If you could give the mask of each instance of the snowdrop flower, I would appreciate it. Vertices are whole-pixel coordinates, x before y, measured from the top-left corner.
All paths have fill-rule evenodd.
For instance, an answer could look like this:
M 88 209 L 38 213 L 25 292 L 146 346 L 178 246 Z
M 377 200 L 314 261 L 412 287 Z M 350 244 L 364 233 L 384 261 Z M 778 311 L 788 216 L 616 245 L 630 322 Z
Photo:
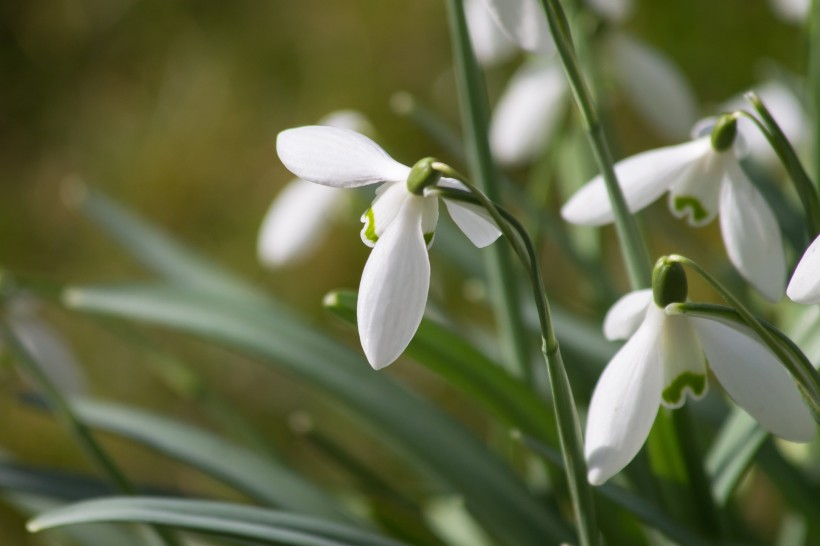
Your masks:
M 588 465 L 588 480 L 594 485 L 601 485 L 621 470 L 635 457 L 648 436 L 659 407 L 677 408 L 683 405 L 687 396 L 699 400 L 707 392 L 707 368 L 711 370 L 728 395 L 766 430 L 789 441 L 810 442 L 816 433 L 814 421 L 790 375 L 774 355 L 751 330 L 738 324 L 697 317 L 667 314 L 663 309 L 666 304 L 685 300 L 685 284 L 680 292 L 653 297 L 652 289 L 631 292 L 616 302 L 605 317 L 604 332 L 608 339 L 629 339 L 606 366 L 593 392 L 586 424 L 585 455 Z
M 612 22 L 619 23 L 625 21 L 631 15 L 634 10 L 634 5 L 633 0 L 587 0 L 586 4 L 599 15 Z
M 811 0 L 770 0 L 771 6 L 776 15 L 785 21 L 795 23 L 800 23 L 806 20 L 811 8 Z
M 797 266 L 793 274 L 786 291 L 788 297 L 795 302 L 806 304 L 813 304 L 820 303 L 820 235 L 812 243 L 805 252 Z
M 257 242 L 257 256 L 262 264 L 271 268 L 276 268 L 298 262 L 313 254 L 328 233 L 333 223 L 329 220 L 345 207 L 348 199 L 348 194 L 326 186 L 317 185 L 297 178 L 285 185 L 271 204 L 262 221 Z M 372 127 L 362 113 L 350 110 L 341 110 L 332 113 L 320 120 L 319 124 L 345 128 L 364 133 L 373 133 Z
M 430 266 L 427 251 L 432 242 L 438 216 L 438 199 L 424 194 L 424 189 L 434 184 L 463 189 L 463 185 L 452 179 L 439 179 L 440 175 L 432 169 L 433 159 L 420 160 L 413 169 L 395 161 L 373 141 L 356 132 L 336 127 L 309 126 L 282 131 L 277 138 L 277 153 L 286 167 L 302 179 L 334 188 L 351 188 L 383 182 L 376 192 L 376 199 L 362 217 L 364 224 L 361 234 L 363 242 L 373 248 L 362 275 L 357 306 L 357 319 L 361 343 L 369 363 L 376 369 L 383 368 L 398 358 L 415 334 L 425 309 L 430 279 Z M 451 217 L 470 240 L 480 248 L 489 245 L 500 236 L 500 232 L 484 209 L 473 205 L 444 200 Z
M 547 53 L 554 50 L 554 46 L 544 10 L 540 0 L 483 0 L 485 6 L 502 31 L 523 50 L 533 53 Z
M 784 249 L 778 225 L 772 210 L 739 165 L 740 154 L 735 147 L 736 124 L 733 117 L 724 117 L 714 127 L 712 131 L 689 142 L 640 153 L 620 161 L 614 167 L 629 209 L 633 212 L 643 209 L 668 191 L 670 211 L 678 218 L 686 218 L 691 226 L 703 226 L 712 221 L 719 212 L 722 236 L 730 260 L 743 277 L 768 299 L 776 301 L 782 297 L 786 276 Z M 560 211 L 566 220 L 574 224 L 596 226 L 614 222 L 614 217 L 603 178 L 599 175 L 573 195 Z
M 466 0 L 464 5 L 470 39 L 476 58 L 482 66 L 491 67 L 510 59 L 516 52 L 517 46 L 501 29 L 494 19 L 482 0 Z

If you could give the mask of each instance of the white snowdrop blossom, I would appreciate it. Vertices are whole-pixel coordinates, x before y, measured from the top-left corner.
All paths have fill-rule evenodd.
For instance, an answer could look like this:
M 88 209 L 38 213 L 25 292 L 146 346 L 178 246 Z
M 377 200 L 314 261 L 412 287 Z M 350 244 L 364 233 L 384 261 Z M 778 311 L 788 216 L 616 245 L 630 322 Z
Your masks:
M 805 252 L 797 266 L 793 274 L 786 291 L 788 297 L 795 302 L 806 304 L 813 304 L 820 303 L 820 235 L 812 243 Z
M 771 7 L 776 15 L 783 20 L 792 23 L 800 23 L 806 20 L 811 8 L 811 0 L 770 0 Z
M 482 66 L 489 67 L 502 63 L 514 56 L 517 50 L 517 45 L 501 29 L 492 16 L 483 0 L 466 0 L 464 5 L 470 39 L 475 54 L 478 61 Z
M 544 10 L 540 0 L 483 0 L 487 9 L 502 31 L 513 41 L 526 51 L 533 53 L 547 53 L 554 50 L 554 46 Z
M 691 226 L 705 226 L 720 213 L 720 228 L 729 259 L 744 278 L 768 299 L 776 301 L 782 297 L 786 279 L 785 257 L 781 234 L 773 212 L 763 197 L 743 171 L 739 163 L 742 153 L 736 150 L 741 146 L 721 145 L 716 148 L 712 137 L 708 134 L 685 143 L 644 152 L 619 161 L 614 168 L 630 212 L 639 211 L 655 201 L 665 192 L 669 192 L 669 208 L 677 218 L 686 218 Z M 574 224 L 596 226 L 614 222 L 614 216 L 603 179 L 600 174 L 574 194 L 561 210 L 563 218 Z
M 348 194 L 329 187 L 315 184 L 296 178 L 285 185 L 270 205 L 262 221 L 257 241 L 257 255 L 260 262 L 267 267 L 276 268 L 299 262 L 313 254 L 329 232 L 333 224 L 332 219 L 348 203 Z M 373 133 L 372 127 L 363 114 L 352 110 L 338 110 L 321 119 L 318 124 L 345 128 L 364 133 Z
M 358 330 L 365 355 L 373 368 L 381 369 L 397 359 L 411 340 L 421 321 L 426 304 L 430 279 L 430 265 L 427 251 L 432 242 L 438 216 L 438 198 L 412 192 L 407 179 L 413 173 L 421 172 L 397 162 L 372 140 L 354 131 L 328 126 L 308 126 L 282 131 L 277 138 L 277 152 L 284 165 L 298 177 L 311 182 L 336 188 L 353 188 L 376 183 L 383 183 L 376 191 L 376 199 L 362 217 L 364 225 L 361 234 L 363 242 L 373 248 L 365 266 L 360 284 L 357 307 Z M 454 222 L 477 247 L 482 248 L 494 242 L 502 233 L 482 207 L 444 199 L 445 204 Z M 462 184 L 453 179 L 443 178 L 437 181 L 438 186 L 465 189 Z
M 607 365 L 593 392 L 586 423 L 585 452 L 590 483 L 600 485 L 622 470 L 636 455 L 647 438 L 660 406 L 676 408 L 684 404 L 687 395 L 694 399 L 703 397 L 707 389 L 707 367 L 711 370 L 727 394 L 766 430 L 789 441 L 808 442 L 815 437 L 815 423 L 792 378 L 776 357 L 751 330 L 741 325 L 706 318 L 667 314 L 653 299 L 652 291 L 648 289 L 629 293 L 616 302 L 605 317 L 604 332 L 608 339 L 629 338 Z

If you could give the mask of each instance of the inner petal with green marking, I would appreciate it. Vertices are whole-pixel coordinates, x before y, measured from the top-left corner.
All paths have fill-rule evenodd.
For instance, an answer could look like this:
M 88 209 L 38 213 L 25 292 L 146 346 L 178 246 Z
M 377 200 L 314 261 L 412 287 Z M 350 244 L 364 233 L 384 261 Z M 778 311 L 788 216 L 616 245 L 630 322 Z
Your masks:
M 707 371 L 706 360 L 698 337 L 688 318 L 681 316 L 666 316 L 661 333 L 661 361 L 664 368 L 663 372 L 662 403 L 665 407 L 676 408 L 683 405 L 687 394 L 694 399 L 699 399 L 706 393 L 707 387 L 706 377 Z
M 702 226 L 714 219 L 718 212 L 720 191 L 725 174 L 724 154 L 709 153 L 685 169 L 670 188 L 669 205 L 671 211 L 677 218 L 686 218 L 691 225 Z

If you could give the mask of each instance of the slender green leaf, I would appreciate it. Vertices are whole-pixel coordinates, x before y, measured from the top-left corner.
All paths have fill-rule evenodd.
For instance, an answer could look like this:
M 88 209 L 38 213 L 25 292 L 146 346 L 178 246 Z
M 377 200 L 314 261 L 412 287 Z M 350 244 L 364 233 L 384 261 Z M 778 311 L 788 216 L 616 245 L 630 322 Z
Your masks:
M 726 506 L 732 494 L 743 476 L 753 461 L 758 451 L 768 437 L 768 433 L 761 428 L 750 416 L 741 410 L 735 409 L 723 424 L 710 449 L 706 461 L 706 467 L 712 486 L 713 495 L 719 506 Z
M 373 372 L 361 357 L 346 347 L 308 327 L 294 314 L 272 309 L 263 302 L 244 300 L 230 301 L 206 290 L 170 285 L 133 285 L 129 286 L 72 288 L 65 293 L 64 302 L 71 308 L 149 322 L 175 328 L 274 362 L 327 394 L 371 428 L 381 441 L 409 459 L 421 464 L 443 484 L 447 484 L 464 497 L 468 509 L 494 535 L 505 543 L 520 545 L 565 541 L 569 534 L 561 523 L 532 497 L 518 478 L 476 438 L 433 406 L 407 391 L 385 374 Z
M 308 516 L 274 511 L 242 505 L 208 501 L 183 500 L 147 497 L 110 497 L 79 503 L 41 514 L 27 524 L 29 531 L 36 532 L 51 528 L 84 523 L 115 522 L 141 522 L 170 526 L 222 536 L 263 541 L 267 543 L 312 546 L 402 546 L 397 542 L 370 532 Z
M 84 399 L 72 399 L 72 406 L 89 426 L 125 437 L 179 460 L 231 485 L 259 502 L 284 509 L 342 521 L 351 519 L 337 502 L 316 486 L 302 478 L 293 470 L 257 455 L 213 434 L 169 418 L 121 405 Z
M 432 320 L 424 319 L 405 353 L 434 371 L 487 407 L 498 417 L 513 427 L 519 428 L 536 437 L 557 444 L 557 434 L 551 408 L 537 397 L 534 392 L 458 335 Z M 325 296 L 324 303 L 329 310 L 349 324 L 356 325 L 356 307 L 357 293 L 350 291 L 334 291 Z

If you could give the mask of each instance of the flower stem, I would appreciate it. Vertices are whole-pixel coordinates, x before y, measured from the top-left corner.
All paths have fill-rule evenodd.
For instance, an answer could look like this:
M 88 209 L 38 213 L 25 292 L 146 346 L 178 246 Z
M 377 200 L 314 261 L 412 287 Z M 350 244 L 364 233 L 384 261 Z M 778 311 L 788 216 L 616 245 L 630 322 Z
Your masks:
M 487 138 L 488 130 L 488 105 L 482 79 L 470 42 L 462 0 L 447 0 L 448 11 L 454 61 L 469 168 L 473 178 L 490 199 L 498 201 L 499 193 L 496 183 L 497 169 L 493 163 Z M 486 251 L 486 262 L 490 292 L 493 296 L 496 316 L 500 327 L 502 342 L 508 361 L 512 364 L 514 372 L 529 383 L 533 382 L 529 350 L 522 318 L 516 281 L 509 263 L 507 250 L 499 245 L 493 245 Z
M 765 105 L 756 93 L 750 91 L 744 95 L 760 116 L 761 120 L 743 111 L 738 112 L 754 122 L 770 144 L 791 178 L 803 206 L 808 222 L 809 239 L 813 240 L 820 232 L 820 201 L 814 184 L 802 165 L 796 153 L 783 132 Z
M 800 387 L 801 391 L 812 409 L 815 418 L 820 423 L 820 374 L 805 357 L 795 357 L 796 352 L 802 354 L 794 344 L 786 344 L 768 329 L 746 309 L 744 305 L 736 298 L 714 277 L 693 260 L 679 255 L 670 255 L 665 258 L 672 262 L 677 262 L 692 269 L 712 286 L 772 351 L 788 370 Z
M 808 86 L 810 105 L 814 117 L 813 140 L 814 173 L 820 184 L 820 0 L 812 0 L 809 16 L 808 27 Z
M 587 468 L 584 456 L 580 423 L 571 388 L 553 325 L 539 260 L 532 240 L 520 222 L 508 212 L 494 204 L 490 199 L 456 172 L 444 164 L 436 163 L 433 167 L 441 172 L 462 182 L 470 190 L 470 194 L 455 190 L 439 188 L 433 190 L 451 199 L 461 199 L 477 203 L 484 207 L 493 218 L 528 272 L 539 318 L 542 342 L 541 350 L 546 363 L 553 395 L 552 399 L 558 427 L 560 446 L 567 475 L 570 493 L 577 522 L 579 542 L 582 546 L 591 546 L 600 544 L 591 487 L 587 479 Z
M 615 172 L 611 153 L 592 96 L 583 76 L 571 37 L 569 24 L 559 0 L 541 0 L 556 46 L 564 67 L 597 163 L 603 177 L 612 206 L 615 218 L 615 224 L 632 289 L 646 288 L 650 286 L 650 262 L 649 255 L 634 218 L 629 211 Z

